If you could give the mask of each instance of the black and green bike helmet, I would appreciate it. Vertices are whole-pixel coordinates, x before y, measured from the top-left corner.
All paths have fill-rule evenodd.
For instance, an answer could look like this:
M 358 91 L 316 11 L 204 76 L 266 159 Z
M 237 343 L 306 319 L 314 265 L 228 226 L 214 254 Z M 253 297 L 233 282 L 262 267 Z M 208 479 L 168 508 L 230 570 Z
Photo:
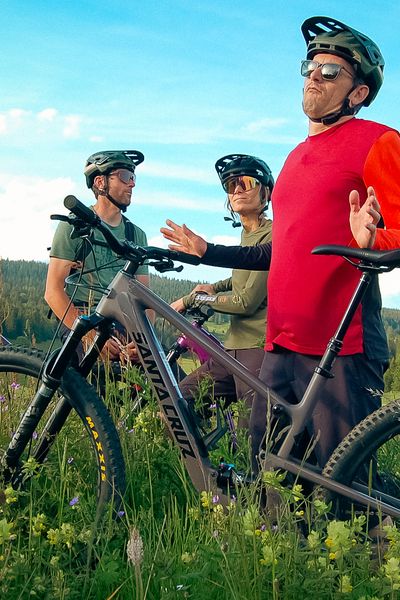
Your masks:
M 271 170 L 267 164 L 261 159 L 254 156 L 243 154 L 231 154 L 222 157 L 216 161 L 215 168 L 220 179 L 222 186 L 230 178 L 235 176 L 246 175 L 251 176 L 255 178 L 272 191 L 274 185 L 274 181 Z
M 308 19 L 302 24 L 301 30 L 307 44 L 307 59 L 312 59 L 317 53 L 327 53 L 342 57 L 355 67 L 357 78 L 369 86 L 369 93 L 362 105 L 368 106 L 375 98 L 383 82 L 384 59 L 377 45 L 367 36 L 337 20 L 327 17 L 316 16 Z
M 133 172 L 135 171 L 135 167 L 144 161 L 144 156 L 140 151 L 134 150 L 122 150 L 118 151 L 100 151 L 93 154 L 87 159 L 84 170 L 84 174 L 86 178 L 87 187 L 92 189 L 94 178 L 98 175 L 106 175 L 115 169 L 121 168 L 125 168 Z

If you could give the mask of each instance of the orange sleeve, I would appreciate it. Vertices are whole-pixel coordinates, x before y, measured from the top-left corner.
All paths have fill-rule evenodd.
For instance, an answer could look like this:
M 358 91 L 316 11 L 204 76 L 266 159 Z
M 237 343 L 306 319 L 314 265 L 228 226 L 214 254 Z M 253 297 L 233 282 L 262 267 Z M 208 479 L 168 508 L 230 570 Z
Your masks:
M 386 132 L 375 141 L 368 154 L 364 167 L 363 178 L 366 186 L 373 186 L 380 205 L 385 228 L 377 230 L 374 249 L 387 250 L 400 247 L 400 136 L 398 132 L 391 130 Z

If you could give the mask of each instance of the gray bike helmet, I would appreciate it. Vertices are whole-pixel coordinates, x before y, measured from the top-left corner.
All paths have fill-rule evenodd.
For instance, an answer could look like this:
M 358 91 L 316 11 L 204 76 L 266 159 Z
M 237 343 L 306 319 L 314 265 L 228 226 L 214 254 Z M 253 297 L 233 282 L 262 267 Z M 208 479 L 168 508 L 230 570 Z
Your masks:
M 106 175 L 115 169 L 121 168 L 125 168 L 133 172 L 135 171 L 135 167 L 144 161 L 144 156 L 140 151 L 134 150 L 123 150 L 119 151 L 100 151 L 93 154 L 87 159 L 84 170 L 84 174 L 86 178 L 87 187 L 92 189 L 94 178 L 98 175 Z
M 254 177 L 260 181 L 264 185 L 269 188 L 270 192 L 272 191 L 274 185 L 274 181 L 271 170 L 267 164 L 262 160 L 254 156 L 243 154 L 230 154 L 218 159 L 215 164 L 215 168 L 220 179 L 222 186 L 230 178 L 235 176 L 246 175 Z
M 301 29 L 307 45 L 307 59 L 312 59 L 317 53 L 327 53 L 342 57 L 353 65 L 358 79 L 362 80 L 369 88 L 369 94 L 362 104 L 368 106 L 374 100 L 383 82 L 384 59 L 378 47 L 369 37 L 333 18 L 316 16 L 310 18 L 303 22 Z

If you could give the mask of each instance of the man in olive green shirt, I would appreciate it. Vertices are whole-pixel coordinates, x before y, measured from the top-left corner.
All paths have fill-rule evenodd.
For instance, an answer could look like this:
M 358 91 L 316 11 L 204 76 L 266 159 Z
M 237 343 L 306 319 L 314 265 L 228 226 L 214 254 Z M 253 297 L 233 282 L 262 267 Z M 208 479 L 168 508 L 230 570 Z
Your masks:
M 76 318 L 85 311 L 96 305 L 102 294 L 101 289 L 105 289 L 124 263 L 109 248 L 100 232 L 94 231 L 90 239 L 92 251 L 88 252 L 86 257 L 82 254 L 86 247 L 81 238 L 71 238 L 72 226 L 64 222 L 60 222 L 54 236 L 51 248 L 49 265 L 46 284 L 45 299 L 56 316 L 62 323 L 61 338 L 65 339 Z M 84 172 L 88 186 L 94 193 L 97 202 L 91 208 L 109 227 L 117 237 L 123 240 L 128 237 L 139 245 L 147 245 L 146 235 L 141 229 L 126 219 L 123 215 L 131 201 L 132 190 L 135 186 L 135 167 L 145 159 L 140 151 L 102 151 L 91 155 L 86 162 Z M 65 289 L 65 279 L 73 269 L 80 265 L 84 261 L 84 272 L 80 284 L 72 297 L 75 286 Z M 102 354 L 114 360 L 120 359 L 121 345 L 116 339 L 108 339 Z M 140 267 L 137 278 L 148 286 L 149 280 L 147 267 Z M 135 345 L 131 342 L 122 349 L 133 360 L 136 355 Z M 88 343 L 93 335 L 92 331 L 88 336 Z

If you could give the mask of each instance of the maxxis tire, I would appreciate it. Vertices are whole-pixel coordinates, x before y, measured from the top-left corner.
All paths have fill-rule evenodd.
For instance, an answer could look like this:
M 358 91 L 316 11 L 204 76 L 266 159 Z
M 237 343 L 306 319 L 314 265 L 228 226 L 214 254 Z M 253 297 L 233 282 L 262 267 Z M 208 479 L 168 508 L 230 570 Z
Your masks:
M 114 507 L 118 507 L 125 488 L 125 466 L 118 434 L 107 408 L 97 395 L 93 387 L 79 374 L 74 369 L 68 368 L 64 376 L 59 391 L 69 402 L 81 421 L 82 428 L 82 440 L 85 440 L 84 431 L 90 440 L 90 444 L 84 441 L 89 450 L 91 446 L 94 457 L 93 462 L 97 469 L 97 482 L 93 484 L 97 489 L 97 514 L 99 515 L 107 503 L 112 500 Z M 44 353 L 34 349 L 5 347 L 0 349 L 0 382 L 5 383 L 7 373 L 15 373 L 19 377 L 29 376 L 37 381 L 43 365 Z M 25 409 L 29 402 L 29 394 L 26 401 Z M 3 439 L 0 448 L 4 451 Z M 30 432 L 33 437 L 35 432 Z
M 333 453 L 323 470 L 323 475 L 343 484 L 349 485 L 360 476 L 363 466 L 367 466 L 372 457 L 379 457 L 379 453 L 386 443 L 396 443 L 396 436 L 400 436 L 400 400 L 395 400 L 375 411 L 358 424 L 343 440 Z M 324 491 L 324 495 L 327 500 L 336 503 L 336 513 L 342 518 L 345 511 L 345 507 L 349 505 L 350 501 L 338 496 L 331 492 Z M 382 466 L 383 472 L 391 466 Z M 397 473 L 392 472 L 398 480 Z M 399 458 L 399 473 L 400 471 L 400 456 Z M 378 473 L 382 472 L 378 466 Z

